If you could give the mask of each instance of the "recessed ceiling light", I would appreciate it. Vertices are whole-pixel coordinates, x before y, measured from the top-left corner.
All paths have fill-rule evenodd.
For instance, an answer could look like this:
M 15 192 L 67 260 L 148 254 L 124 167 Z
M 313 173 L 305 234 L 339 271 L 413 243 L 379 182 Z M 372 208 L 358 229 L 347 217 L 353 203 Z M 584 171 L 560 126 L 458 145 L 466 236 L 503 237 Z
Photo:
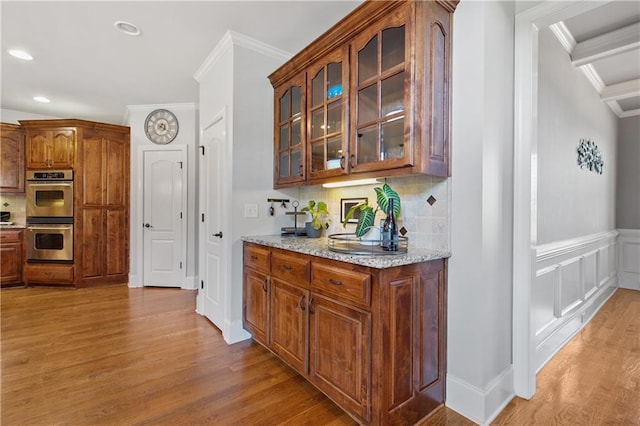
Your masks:
M 17 49 L 9 49 L 8 52 L 11 55 L 17 58 L 25 60 L 33 60 L 33 56 L 31 55 L 27 52 L 23 50 Z
M 115 28 L 124 33 L 125 34 L 132 36 L 137 36 L 141 34 L 141 30 L 135 25 L 131 23 L 124 21 L 116 21 L 114 24 Z
M 50 99 L 47 98 L 43 96 L 36 96 L 32 98 L 37 102 L 46 103 L 50 103 Z

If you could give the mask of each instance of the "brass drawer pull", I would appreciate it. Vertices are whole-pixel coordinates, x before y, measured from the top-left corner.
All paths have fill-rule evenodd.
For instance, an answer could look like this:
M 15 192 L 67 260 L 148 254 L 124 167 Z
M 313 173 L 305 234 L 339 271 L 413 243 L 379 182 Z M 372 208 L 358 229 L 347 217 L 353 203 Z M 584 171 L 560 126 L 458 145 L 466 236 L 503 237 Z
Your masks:
M 333 279 L 329 279 L 329 281 L 331 284 L 339 286 L 342 285 L 342 281 Z
M 300 309 L 303 311 L 307 310 L 306 309 L 303 302 L 304 302 L 305 296 L 306 295 L 302 295 L 299 302 Z
M 255 255 L 251 255 L 251 259 L 253 260 L 257 260 L 259 258 Z
M 293 268 L 289 265 L 285 264 L 281 266 L 283 267 L 282 268 L 285 270 L 290 270 Z

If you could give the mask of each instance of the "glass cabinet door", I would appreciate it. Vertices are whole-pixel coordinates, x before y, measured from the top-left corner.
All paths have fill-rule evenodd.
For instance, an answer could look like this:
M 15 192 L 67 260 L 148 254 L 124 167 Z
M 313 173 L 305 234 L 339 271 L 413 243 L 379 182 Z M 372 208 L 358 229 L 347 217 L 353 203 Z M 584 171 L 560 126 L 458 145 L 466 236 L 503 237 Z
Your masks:
M 370 171 L 411 165 L 412 154 L 410 121 L 408 116 L 410 97 L 410 85 L 409 34 L 408 21 L 406 12 L 392 16 L 378 27 L 365 31 L 355 39 L 353 46 L 354 94 L 355 125 L 353 131 L 349 163 L 352 171 Z
M 348 50 L 345 48 L 323 58 L 321 62 L 309 69 L 308 74 L 309 80 L 307 84 L 308 90 L 307 98 L 308 112 L 308 157 L 307 162 L 308 178 L 315 178 L 346 174 L 346 155 L 347 145 L 344 138 L 347 121 L 345 116 L 348 93 L 348 75 L 346 70 L 347 54 Z
M 275 146 L 276 163 L 275 177 L 276 183 L 280 184 L 301 181 L 305 179 L 304 158 L 305 160 L 304 133 L 305 114 L 304 74 L 300 77 L 292 80 L 290 84 L 284 85 L 280 92 L 276 94 L 276 122 L 277 128 Z

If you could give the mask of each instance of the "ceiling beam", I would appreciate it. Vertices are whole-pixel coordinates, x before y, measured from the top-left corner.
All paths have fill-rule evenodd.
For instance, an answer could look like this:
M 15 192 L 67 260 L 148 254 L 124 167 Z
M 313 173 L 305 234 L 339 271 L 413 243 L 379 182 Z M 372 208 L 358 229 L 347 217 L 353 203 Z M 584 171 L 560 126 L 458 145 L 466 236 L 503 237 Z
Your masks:
M 640 23 L 635 23 L 630 25 L 608 33 L 577 43 L 571 54 L 571 57 L 573 65 L 579 67 L 593 62 L 602 59 L 630 51 L 640 49 Z
M 610 85 L 604 87 L 600 94 L 601 100 L 605 102 L 628 98 L 635 96 L 640 96 L 640 79 L 636 79 Z

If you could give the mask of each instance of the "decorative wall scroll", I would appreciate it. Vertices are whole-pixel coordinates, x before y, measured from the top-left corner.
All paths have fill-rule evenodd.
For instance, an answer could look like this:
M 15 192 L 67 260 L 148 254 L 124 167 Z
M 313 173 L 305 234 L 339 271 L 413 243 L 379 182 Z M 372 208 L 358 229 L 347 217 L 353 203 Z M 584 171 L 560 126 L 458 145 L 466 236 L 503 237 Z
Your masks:
M 604 163 L 602 159 L 601 154 L 595 142 L 589 140 L 581 139 L 579 146 L 577 148 L 578 157 L 577 162 L 580 168 L 595 172 L 599 174 L 603 174 Z

